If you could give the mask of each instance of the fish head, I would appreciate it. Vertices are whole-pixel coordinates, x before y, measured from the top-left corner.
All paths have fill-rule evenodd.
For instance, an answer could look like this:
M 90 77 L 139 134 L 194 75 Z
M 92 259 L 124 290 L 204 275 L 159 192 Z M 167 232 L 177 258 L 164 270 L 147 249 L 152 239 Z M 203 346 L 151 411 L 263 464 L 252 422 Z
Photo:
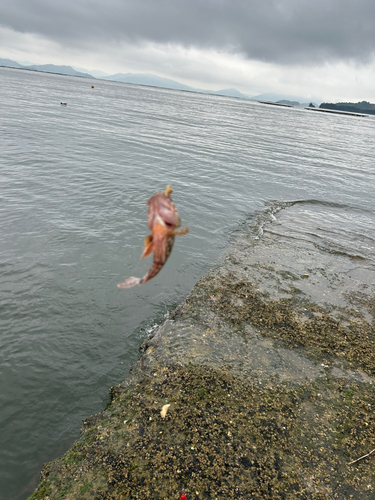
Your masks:
M 180 218 L 178 212 L 169 195 L 162 192 L 158 192 L 151 198 L 149 200 L 147 204 L 149 208 L 148 219 L 148 226 L 151 230 L 154 226 L 156 219 L 161 220 L 166 227 L 173 229 L 177 228 L 181 225 Z

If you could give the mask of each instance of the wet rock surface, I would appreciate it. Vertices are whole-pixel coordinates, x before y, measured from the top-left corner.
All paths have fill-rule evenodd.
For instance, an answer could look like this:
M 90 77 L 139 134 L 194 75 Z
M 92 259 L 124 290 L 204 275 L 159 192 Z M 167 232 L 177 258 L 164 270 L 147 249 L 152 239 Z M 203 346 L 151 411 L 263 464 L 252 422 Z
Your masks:
M 40 485 L 31 499 L 131 499 L 135 498 L 178 499 L 183 490 L 188 499 L 244 498 L 255 499 L 373 499 L 375 495 L 375 454 L 350 465 L 350 462 L 375 449 L 375 363 L 374 296 L 375 268 L 367 259 L 328 250 L 314 241 L 295 237 L 281 216 L 279 222 L 267 225 L 261 239 L 255 240 L 245 233 L 233 243 L 224 262 L 198 282 L 189 296 L 142 346 L 143 355 L 126 380 L 111 390 L 111 402 L 105 411 L 84 421 L 81 439 L 61 458 L 45 465 Z M 160 412 L 165 404 L 170 404 L 164 419 Z

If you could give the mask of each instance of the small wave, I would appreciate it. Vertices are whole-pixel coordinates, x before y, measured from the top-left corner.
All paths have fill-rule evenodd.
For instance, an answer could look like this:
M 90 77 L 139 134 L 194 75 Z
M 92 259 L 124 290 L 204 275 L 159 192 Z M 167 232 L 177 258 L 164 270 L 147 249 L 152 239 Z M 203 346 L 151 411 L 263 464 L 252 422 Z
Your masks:
M 288 202 L 270 201 L 271 204 L 275 203 L 277 205 L 282 204 L 286 205 L 283 208 L 291 207 L 297 205 L 305 205 L 320 206 L 325 207 L 342 209 L 350 211 L 355 211 L 372 214 L 375 214 L 374 210 L 354 205 L 350 205 L 331 201 L 315 199 L 302 199 Z
M 297 247 L 301 242 L 311 243 L 318 249 L 329 254 L 347 257 L 352 260 L 372 261 L 374 252 L 375 230 L 373 211 L 350 205 L 314 199 L 285 201 L 273 200 L 266 203 L 264 209 L 249 215 L 239 223 L 233 234 L 238 242 L 233 242 L 235 246 L 245 239 L 244 244 L 248 246 L 249 240 L 257 241 L 263 238 L 266 232 L 277 237 L 295 240 Z
M 333 255 L 344 256 L 354 260 L 360 260 L 364 261 L 368 260 L 364 256 L 357 254 L 353 254 L 348 251 L 336 249 L 334 248 L 329 248 L 328 246 L 324 246 L 315 244 L 316 248 L 323 251 Z

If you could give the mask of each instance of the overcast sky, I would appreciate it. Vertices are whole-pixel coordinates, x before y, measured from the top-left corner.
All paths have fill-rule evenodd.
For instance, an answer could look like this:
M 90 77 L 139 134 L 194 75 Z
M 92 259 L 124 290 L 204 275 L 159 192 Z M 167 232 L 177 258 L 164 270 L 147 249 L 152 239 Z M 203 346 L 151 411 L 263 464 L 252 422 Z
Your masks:
M 233 87 L 248 95 L 271 92 L 332 101 L 348 100 L 352 101 L 365 100 L 375 102 L 375 0 L 62 0 L 0 0 L 0 57 L 40 64 L 53 63 L 109 73 L 151 73 L 176 80 L 195 87 L 216 90 Z

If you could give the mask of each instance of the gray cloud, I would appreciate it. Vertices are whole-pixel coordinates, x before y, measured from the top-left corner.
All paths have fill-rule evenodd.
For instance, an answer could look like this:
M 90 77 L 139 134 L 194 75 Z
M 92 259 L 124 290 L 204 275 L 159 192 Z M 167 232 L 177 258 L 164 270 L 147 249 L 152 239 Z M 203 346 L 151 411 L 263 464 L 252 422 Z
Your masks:
M 243 53 L 249 58 L 270 62 L 287 63 L 315 63 L 324 61 L 353 60 L 366 63 L 375 53 L 375 0 L 66 0 L 59 2 L 48 0 L 13 0 L 0 5 L 0 24 L 20 32 L 37 33 L 55 41 L 73 46 L 86 45 L 91 42 L 124 41 L 135 43 L 144 41 L 179 44 L 189 47 L 211 48 Z

